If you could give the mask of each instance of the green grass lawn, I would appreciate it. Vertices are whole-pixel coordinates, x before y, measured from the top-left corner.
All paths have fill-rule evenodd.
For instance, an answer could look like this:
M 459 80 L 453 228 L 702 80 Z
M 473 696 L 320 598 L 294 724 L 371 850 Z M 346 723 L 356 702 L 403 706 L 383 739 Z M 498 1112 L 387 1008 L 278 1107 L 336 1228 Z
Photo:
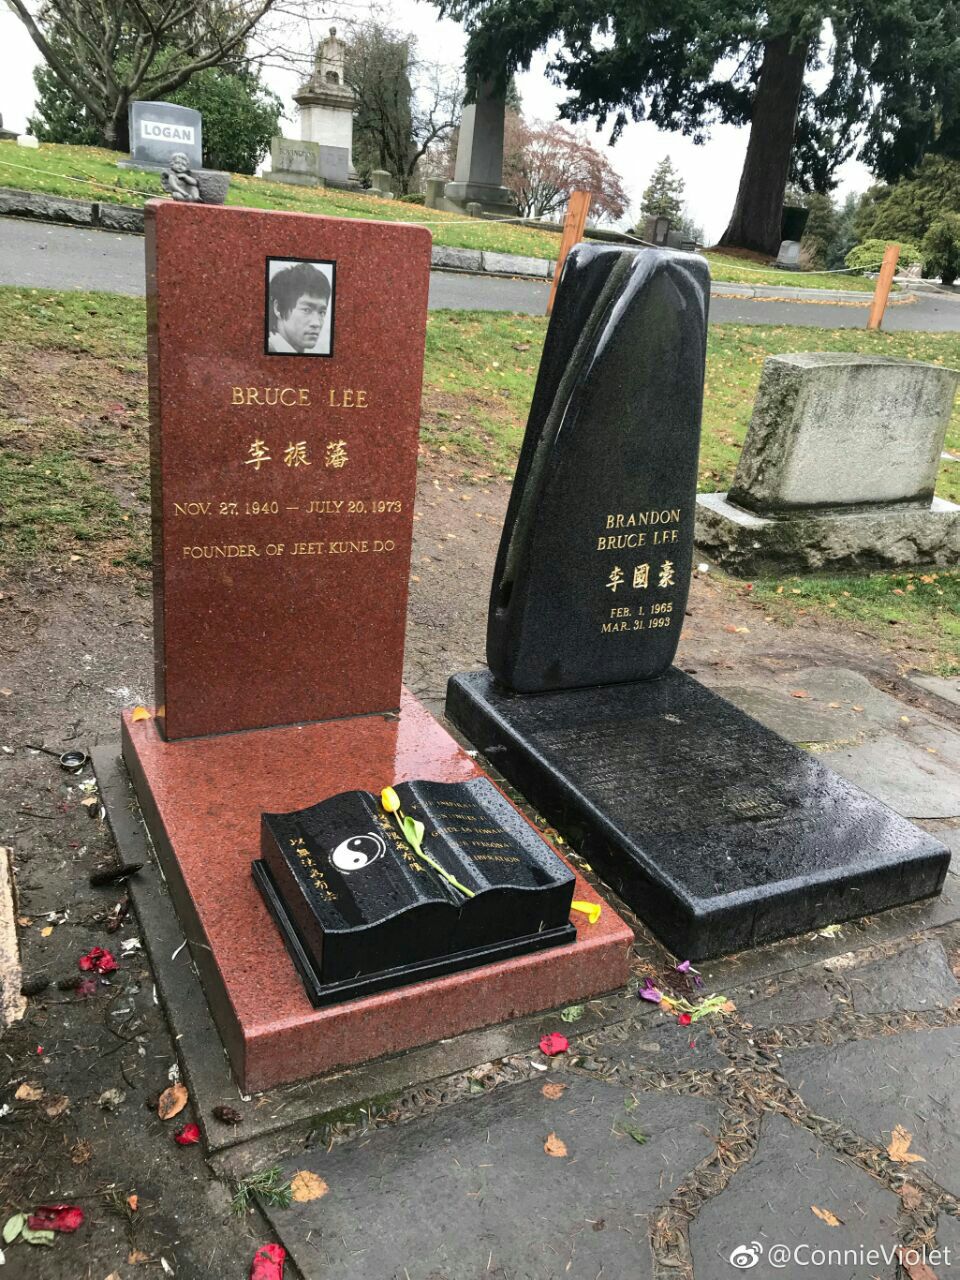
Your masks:
M 531 228 L 470 219 L 398 201 L 385 201 L 335 189 L 305 188 L 233 174 L 227 201 L 229 205 L 307 212 L 344 217 L 403 221 L 430 225 L 435 244 L 547 258 L 557 257 L 560 236 Z M 117 168 L 117 153 L 99 148 L 45 144 L 35 150 L 18 147 L 15 142 L 0 142 L 0 185 L 75 198 L 99 199 L 139 207 L 148 198 L 164 195 L 158 172 Z M 828 273 L 804 274 L 783 272 L 712 251 L 707 254 L 713 277 L 721 281 L 829 289 L 841 288 L 872 292 L 873 282 L 860 277 Z
M 149 564 L 144 301 L 103 294 L 5 288 L 0 289 L 0 568 L 35 567 L 77 556 L 108 573 Z M 535 379 L 546 325 L 546 319 L 477 312 L 431 312 L 428 323 L 421 436 L 425 453 L 439 452 L 460 465 L 467 481 L 512 477 Z M 868 333 L 864 331 L 722 325 L 710 327 L 700 481 L 703 491 L 727 488 L 747 426 L 765 355 L 800 350 L 863 351 L 960 366 L 960 334 Z M 813 576 L 757 581 L 753 589 L 772 614 L 787 622 L 802 610 L 847 620 L 891 640 L 893 622 L 930 649 L 930 666 L 945 671 L 960 670 L 960 573 Z M 960 503 L 960 463 L 943 463 L 938 488 L 940 496 Z M 946 444 L 960 456 L 960 406 L 955 411 Z

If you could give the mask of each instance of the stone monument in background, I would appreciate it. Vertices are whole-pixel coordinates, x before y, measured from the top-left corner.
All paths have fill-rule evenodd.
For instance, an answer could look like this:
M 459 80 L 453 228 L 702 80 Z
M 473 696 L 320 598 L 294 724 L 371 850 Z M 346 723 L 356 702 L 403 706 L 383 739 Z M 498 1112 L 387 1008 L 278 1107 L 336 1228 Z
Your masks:
M 460 125 L 454 179 L 444 188 L 444 203 L 447 210 L 466 211 L 469 204 L 479 204 L 485 213 L 503 216 L 517 216 L 518 210 L 513 194 L 503 184 L 503 166 L 505 103 L 504 95 L 496 91 L 491 82 L 481 82 L 477 88 L 475 101 L 464 106 Z
M 701 493 L 697 500 L 697 545 L 731 572 L 748 576 L 786 570 L 863 569 L 930 564 L 947 567 L 960 563 L 960 507 L 933 495 L 959 374 L 956 370 L 920 362 L 849 353 L 812 352 L 766 358 L 751 420 L 730 493 Z
M 301 141 L 318 145 L 318 174 L 326 183 L 345 184 L 356 177 L 352 159 L 353 114 L 356 103 L 355 92 L 345 82 L 345 43 L 337 36 L 335 27 L 330 27 L 328 38 L 316 48 L 314 72 L 293 97 L 301 112 Z
M 136 100 L 129 105 L 129 117 L 130 161 L 119 161 L 119 166 L 152 169 L 167 169 L 175 156 L 184 155 L 190 170 L 195 172 L 203 168 L 201 112 L 167 102 Z

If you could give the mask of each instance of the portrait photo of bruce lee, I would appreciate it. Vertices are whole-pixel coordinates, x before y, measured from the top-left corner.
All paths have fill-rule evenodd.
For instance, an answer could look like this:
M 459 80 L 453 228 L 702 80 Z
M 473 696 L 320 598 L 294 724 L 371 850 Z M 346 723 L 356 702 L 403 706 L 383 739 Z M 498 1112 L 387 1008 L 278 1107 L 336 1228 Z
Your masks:
M 302 356 L 332 356 L 333 350 L 335 299 L 335 265 L 332 261 L 268 258 L 266 276 L 266 301 L 265 348 L 267 354 Z

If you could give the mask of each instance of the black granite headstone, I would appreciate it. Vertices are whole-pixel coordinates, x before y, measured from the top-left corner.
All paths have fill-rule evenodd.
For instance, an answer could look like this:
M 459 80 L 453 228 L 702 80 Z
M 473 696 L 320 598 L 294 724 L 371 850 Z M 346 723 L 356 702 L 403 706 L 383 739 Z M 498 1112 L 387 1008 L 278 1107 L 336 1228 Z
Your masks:
M 532 692 L 655 677 L 668 668 L 675 654 L 686 603 L 692 557 L 709 286 L 707 263 L 696 255 L 578 245 L 568 256 L 552 315 L 497 560 L 488 619 L 487 658 L 495 677 L 514 690 Z
M 533 696 L 515 694 L 498 687 L 487 672 L 455 676 L 448 685 L 447 716 L 572 844 L 678 957 L 696 961 L 753 946 L 939 893 L 951 858 L 946 846 L 675 668 L 658 680 Z
M 683 621 L 691 563 L 708 286 L 707 264 L 690 254 L 578 247 L 569 257 L 558 290 L 495 572 L 488 625 L 488 672 L 453 676 L 448 685 L 446 714 L 508 780 L 535 805 L 678 956 L 698 961 L 939 893 L 950 859 L 946 847 L 671 666 Z
M 575 940 L 575 928 L 568 922 L 575 876 L 486 778 L 463 783 L 411 782 L 395 786 L 403 813 L 423 823 L 422 856 L 406 841 L 374 795 L 359 791 L 344 793 L 294 813 L 262 815 L 261 861 L 254 863 L 254 875 L 279 925 L 314 1004 L 325 1004 Z

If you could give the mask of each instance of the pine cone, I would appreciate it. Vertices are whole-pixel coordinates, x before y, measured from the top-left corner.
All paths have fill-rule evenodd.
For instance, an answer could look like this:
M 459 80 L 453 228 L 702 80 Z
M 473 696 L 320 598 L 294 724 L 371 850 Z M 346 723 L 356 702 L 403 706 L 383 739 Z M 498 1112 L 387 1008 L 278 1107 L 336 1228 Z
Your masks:
M 213 1114 L 216 1119 L 222 1123 L 228 1125 L 237 1125 L 241 1123 L 243 1119 L 242 1114 L 234 1108 L 227 1105 L 219 1105 L 213 1108 Z

